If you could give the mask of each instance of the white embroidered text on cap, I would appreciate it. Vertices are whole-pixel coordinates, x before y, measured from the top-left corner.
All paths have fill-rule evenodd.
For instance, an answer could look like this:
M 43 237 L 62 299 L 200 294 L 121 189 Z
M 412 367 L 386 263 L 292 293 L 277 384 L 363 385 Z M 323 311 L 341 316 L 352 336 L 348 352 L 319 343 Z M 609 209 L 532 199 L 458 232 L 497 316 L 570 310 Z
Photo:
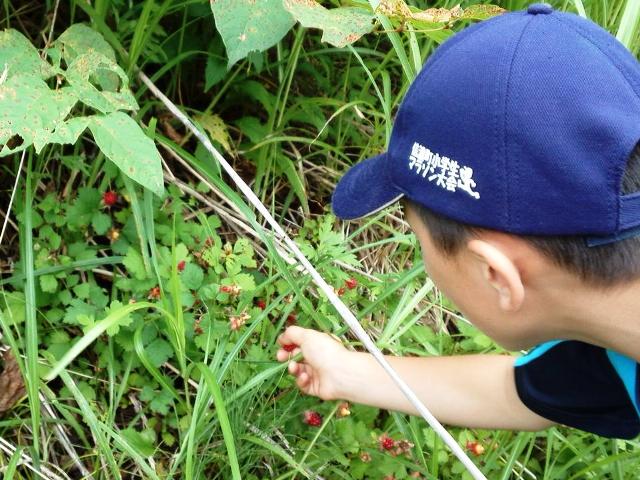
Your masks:
M 473 178 L 473 169 L 467 166 L 460 166 L 457 161 L 433 152 L 429 149 L 417 142 L 414 142 L 411 153 L 409 157 L 409 169 L 414 171 L 415 174 L 420 175 L 427 180 L 448 191 L 455 192 L 459 189 L 465 191 L 476 200 L 480 198 L 480 194 L 472 189 L 476 188 L 476 183 Z

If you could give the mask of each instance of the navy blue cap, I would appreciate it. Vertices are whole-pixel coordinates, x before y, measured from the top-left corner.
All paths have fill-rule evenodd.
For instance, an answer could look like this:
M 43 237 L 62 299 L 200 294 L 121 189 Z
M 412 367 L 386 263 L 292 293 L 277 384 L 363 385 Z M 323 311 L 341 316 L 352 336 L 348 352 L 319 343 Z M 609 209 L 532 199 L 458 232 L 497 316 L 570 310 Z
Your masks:
M 354 165 L 339 182 L 331 200 L 335 214 L 345 220 L 371 215 L 404 196 L 446 217 L 472 225 L 518 234 L 543 235 L 583 235 L 591 237 L 590 245 L 610 242 L 640 233 L 640 194 L 621 195 L 621 180 L 628 158 L 640 138 L 640 64 L 622 44 L 596 24 L 576 15 L 553 10 L 548 4 L 537 3 L 525 10 L 506 13 L 467 27 L 447 40 L 432 54 L 408 90 L 397 114 L 387 152 Z

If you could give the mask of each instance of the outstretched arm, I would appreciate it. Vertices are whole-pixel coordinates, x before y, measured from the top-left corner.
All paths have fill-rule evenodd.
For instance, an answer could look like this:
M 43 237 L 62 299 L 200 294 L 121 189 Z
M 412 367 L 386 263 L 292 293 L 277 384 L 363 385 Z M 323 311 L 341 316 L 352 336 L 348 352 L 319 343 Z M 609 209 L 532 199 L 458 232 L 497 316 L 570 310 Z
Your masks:
M 385 356 L 389 362 L 438 420 L 445 424 L 475 428 L 524 430 L 539 430 L 552 426 L 552 422 L 541 417 L 528 409 L 519 398 L 515 389 L 513 357 L 502 355 L 461 355 L 444 357 L 403 357 Z M 313 330 L 290 326 L 279 339 L 281 345 L 295 344 L 299 347 L 291 353 L 280 348 L 277 355 L 279 361 L 287 361 L 292 353 L 302 352 L 304 359 L 299 362 L 290 361 L 289 372 L 297 378 L 297 385 L 303 392 L 325 399 L 342 399 L 357 403 L 418 415 L 415 409 L 371 354 L 348 351 L 328 335 Z

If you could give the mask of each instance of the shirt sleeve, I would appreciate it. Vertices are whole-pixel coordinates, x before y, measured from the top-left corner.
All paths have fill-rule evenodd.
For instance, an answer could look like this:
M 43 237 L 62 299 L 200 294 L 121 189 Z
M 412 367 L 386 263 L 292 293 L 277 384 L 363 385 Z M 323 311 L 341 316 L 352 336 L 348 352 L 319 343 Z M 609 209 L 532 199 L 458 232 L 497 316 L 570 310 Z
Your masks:
M 637 403 L 637 363 L 629 358 L 584 342 L 561 340 L 542 344 L 515 361 L 515 379 L 517 392 L 522 402 L 531 410 L 541 416 L 555 422 L 607 437 L 628 439 L 637 436 L 640 431 L 640 424 Z

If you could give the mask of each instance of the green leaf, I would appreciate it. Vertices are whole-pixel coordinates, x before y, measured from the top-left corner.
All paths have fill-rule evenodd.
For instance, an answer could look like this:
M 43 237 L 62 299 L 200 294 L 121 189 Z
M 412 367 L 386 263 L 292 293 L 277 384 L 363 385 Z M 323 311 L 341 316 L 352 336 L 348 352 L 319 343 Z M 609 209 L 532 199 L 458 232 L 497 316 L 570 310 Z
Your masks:
M 225 76 L 227 72 L 226 67 L 226 62 L 214 56 L 210 55 L 207 59 L 205 70 L 205 87 L 204 91 L 206 92 L 212 87 L 221 81 Z
M 51 90 L 43 80 L 35 76 L 18 74 L 9 78 L 0 85 L 0 145 L 4 145 L 0 151 L 0 157 L 23 150 L 34 144 L 38 152 L 47 141 L 48 137 L 58 124 L 63 122 L 77 101 L 75 97 L 69 88 L 62 88 L 55 91 Z M 6 144 L 8 140 L 17 135 L 21 137 L 22 143 L 12 148 Z
M 163 364 L 170 358 L 173 356 L 173 350 L 170 344 L 165 340 L 160 338 L 156 338 L 155 340 L 145 347 L 145 351 L 150 361 L 155 367 L 159 367 Z
M 95 231 L 99 235 L 104 235 L 108 230 L 111 226 L 112 222 L 110 216 L 104 213 L 100 212 L 95 212 L 92 218 L 91 223 Z
M 41 275 L 39 278 L 40 282 L 40 286 L 43 292 L 50 293 L 54 293 L 57 289 L 58 284 L 57 280 L 54 275 Z
M 26 75 L 34 75 L 42 79 L 46 79 L 52 76 L 55 72 L 51 65 L 41 59 L 37 50 L 26 37 L 16 30 L 10 29 L 0 32 L 0 76 L 7 65 L 7 79 L 19 74 Z
M 97 144 L 104 154 L 117 165 L 129 177 L 158 195 L 162 195 L 164 190 L 161 158 L 153 141 L 145 135 L 136 122 L 123 112 L 114 112 L 104 116 L 96 116 L 92 117 L 89 127 Z
M 154 440 L 150 435 L 136 431 L 132 428 L 128 428 L 120 431 L 120 435 L 127 440 L 127 441 L 141 456 L 148 457 L 153 455 L 155 451 Z
M 343 47 L 357 41 L 360 37 L 373 29 L 375 17 L 365 10 L 350 7 L 344 8 L 327 9 L 313 0 L 284 0 L 284 6 L 301 25 L 307 28 L 318 28 L 323 30 L 322 41 L 327 42 L 336 47 Z
M 183 285 L 189 289 L 194 290 L 198 289 L 201 285 L 204 279 L 204 274 L 201 268 L 196 265 L 191 263 L 187 263 L 184 269 L 180 275 L 181 280 Z
M 112 60 L 98 52 L 81 54 L 73 60 L 66 71 L 65 76 L 75 94 L 82 102 L 102 113 L 109 113 L 119 110 L 138 110 L 138 105 L 128 87 L 128 78 L 125 72 Z M 113 90 L 105 90 L 103 85 L 99 83 L 98 79 L 103 77 L 108 72 L 115 73 L 119 78 L 121 88 L 117 89 L 118 83 Z M 103 90 L 99 90 L 91 81 L 96 81 Z
M 123 263 L 127 269 L 128 273 L 138 280 L 142 280 L 146 279 L 146 271 L 143 260 L 142 255 L 133 247 L 129 247 L 126 255 L 123 261 Z
M 263 51 L 274 45 L 283 38 L 295 22 L 289 13 L 283 8 L 282 0 L 218 0 L 210 2 L 217 28 L 224 42 L 228 58 L 228 68 L 248 55 L 251 51 Z

